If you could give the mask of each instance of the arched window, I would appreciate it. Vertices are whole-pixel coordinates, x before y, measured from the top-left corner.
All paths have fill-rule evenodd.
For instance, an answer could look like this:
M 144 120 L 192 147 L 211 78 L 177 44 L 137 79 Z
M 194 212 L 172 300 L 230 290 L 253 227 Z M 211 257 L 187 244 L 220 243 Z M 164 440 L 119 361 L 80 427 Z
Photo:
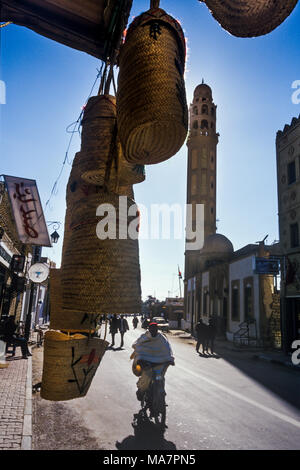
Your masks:
M 193 126 L 194 129 L 198 129 L 198 121 L 194 121 Z
M 208 107 L 205 103 L 205 105 L 202 105 L 202 114 L 204 114 L 208 115 Z
M 208 129 L 208 121 L 206 120 L 202 120 L 201 123 L 201 129 Z
M 215 111 L 213 107 L 211 109 L 211 115 L 214 116 L 215 115 Z
M 196 105 L 193 109 L 193 113 L 196 115 L 198 115 L 198 108 Z

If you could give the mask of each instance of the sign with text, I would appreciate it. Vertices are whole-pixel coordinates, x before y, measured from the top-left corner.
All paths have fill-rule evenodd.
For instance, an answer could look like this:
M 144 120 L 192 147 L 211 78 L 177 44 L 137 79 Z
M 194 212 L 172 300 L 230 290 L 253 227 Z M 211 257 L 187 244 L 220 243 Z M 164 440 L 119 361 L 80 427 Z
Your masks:
M 263 274 L 278 275 L 279 273 L 279 260 L 277 259 L 260 258 L 256 257 L 255 259 L 255 263 L 254 270 L 256 274 Z
M 14 217 L 18 234 L 20 241 L 24 244 L 44 246 L 51 247 L 48 231 L 45 221 L 38 191 L 35 180 L 31 180 L 27 179 L 10 176 L 4 176 L 5 181 L 8 192 L 12 210 Z

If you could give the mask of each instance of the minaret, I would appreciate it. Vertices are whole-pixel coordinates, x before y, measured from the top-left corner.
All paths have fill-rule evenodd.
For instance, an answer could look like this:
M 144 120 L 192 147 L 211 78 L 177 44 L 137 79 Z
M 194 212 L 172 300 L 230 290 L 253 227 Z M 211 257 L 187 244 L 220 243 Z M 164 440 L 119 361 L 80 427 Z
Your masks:
M 213 103 L 212 91 L 210 87 L 203 82 L 195 88 L 193 101 L 190 107 L 190 130 L 187 143 L 188 151 L 187 192 L 187 204 L 204 204 L 204 240 L 210 235 L 216 233 L 216 170 L 217 148 L 219 134 L 216 131 L 216 112 L 217 106 Z M 197 270 L 197 251 L 186 252 L 185 273 L 185 279 L 187 279 L 195 274 Z

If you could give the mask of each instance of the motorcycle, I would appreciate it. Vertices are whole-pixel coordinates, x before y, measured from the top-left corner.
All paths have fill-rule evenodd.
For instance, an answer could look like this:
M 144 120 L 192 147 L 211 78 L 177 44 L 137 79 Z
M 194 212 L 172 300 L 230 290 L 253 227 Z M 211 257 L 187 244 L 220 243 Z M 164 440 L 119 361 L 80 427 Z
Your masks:
M 139 389 L 137 392 L 137 396 L 141 401 L 141 412 L 142 419 L 154 419 L 155 424 L 159 426 L 163 431 L 166 427 L 166 409 L 167 405 L 165 399 L 166 395 L 165 388 L 165 374 L 169 365 L 175 365 L 171 362 L 159 364 L 150 363 L 145 361 L 139 361 L 143 368 L 152 368 L 152 373 L 151 380 L 148 388 L 147 388 L 143 394 Z

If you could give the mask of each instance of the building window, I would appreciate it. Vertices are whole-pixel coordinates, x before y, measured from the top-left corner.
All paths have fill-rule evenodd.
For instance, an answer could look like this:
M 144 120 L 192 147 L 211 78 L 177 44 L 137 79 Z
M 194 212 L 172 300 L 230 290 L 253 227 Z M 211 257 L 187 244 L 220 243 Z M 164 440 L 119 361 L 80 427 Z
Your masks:
M 196 105 L 193 109 L 194 114 L 197 115 L 198 115 L 198 108 Z
M 244 287 L 244 308 L 245 320 L 248 320 L 253 318 L 253 303 L 252 292 L 253 294 L 252 286 L 250 283 L 246 283 Z
M 206 291 L 204 291 L 203 296 L 203 315 L 207 315 L 207 310 L 208 296 L 208 292 Z
M 234 321 L 238 321 L 239 319 L 239 288 L 237 282 L 238 282 L 239 281 L 235 281 L 236 283 L 233 283 L 232 285 L 231 306 L 232 320 Z
M 215 112 L 214 108 L 212 106 L 211 111 L 211 115 L 214 116 Z
M 202 106 L 202 114 L 204 114 L 208 115 L 208 107 L 206 104 Z
M 208 121 L 206 120 L 202 120 L 201 123 L 201 129 L 206 129 L 204 128 L 208 129 Z
M 296 180 L 296 171 L 295 160 L 288 164 L 288 183 L 289 185 L 294 183 Z
M 290 225 L 291 246 L 291 248 L 294 248 L 299 246 L 299 228 L 298 223 L 295 223 Z
M 193 128 L 196 129 L 198 129 L 198 123 L 196 120 L 193 124 Z

